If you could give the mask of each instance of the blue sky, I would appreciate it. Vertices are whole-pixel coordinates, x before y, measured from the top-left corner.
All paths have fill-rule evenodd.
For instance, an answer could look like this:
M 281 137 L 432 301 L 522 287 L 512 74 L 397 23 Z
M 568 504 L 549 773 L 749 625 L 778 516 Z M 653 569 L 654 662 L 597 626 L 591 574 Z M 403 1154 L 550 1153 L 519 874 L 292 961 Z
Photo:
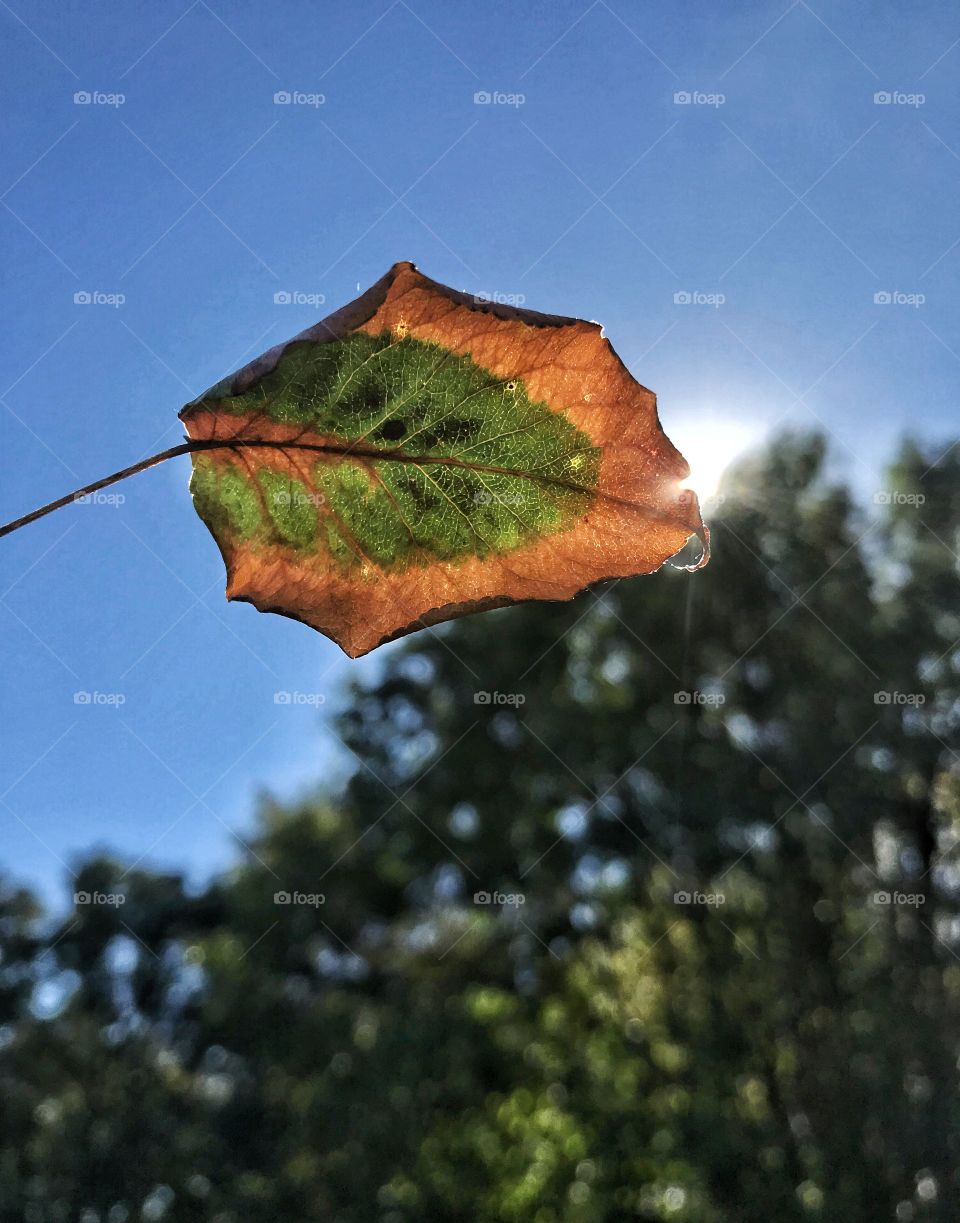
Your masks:
M 658 392 L 663 425 L 707 481 L 718 461 L 784 422 L 829 429 L 838 459 L 865 495 L 882 486 L 882 459 L 904 432 L 944 441 L 957 426 L 960 133 L 957 104 L 960 16 L 950 4 L 653 2 L 449 3 L 427 0 L 343 4 L 290 2 L 62 3 L 16 0 L 0 4 L 6 58 L 0 93 L 7 131 L 0 214 L 4 291 L 0 516 L 5 520 L 179 440 L 178 407 L 229 371 L 357 295 L 399 258 L 460 289 L 523 297 L 531 308 L 598 319 L 638 379 Z M 149 864 L 186 869 L 195 881 L 232 858 L 263 790 L 285 795 L 335 780 L 348 767 L 326 720 L 345 678 L 370 674 L 386 651 L 355 664 L 306 627 L 223 601 L 222 563 L 186 492 L 189 462 L 181 458 L 115 488 L 122 502 L 69 507 L 0 542 L 4 751 L 1 870 L 56 897 L 76 855 L 102 845 Z M 278 690 L 320 694 L 325 704 L 276 705 Z M 100 703 L 75 704 L 75 692 L 101 693 Z

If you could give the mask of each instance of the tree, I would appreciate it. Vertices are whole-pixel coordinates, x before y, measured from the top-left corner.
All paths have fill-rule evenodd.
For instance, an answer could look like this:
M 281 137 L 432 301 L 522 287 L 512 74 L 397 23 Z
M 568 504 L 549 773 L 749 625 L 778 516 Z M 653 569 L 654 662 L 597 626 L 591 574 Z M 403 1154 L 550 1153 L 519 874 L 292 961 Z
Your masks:
M 724 1223 L 956 1219 L 960 1203 L 955 1092 L 960 994 L 957 904 L 958 569 L 960 450 L 940 459 L 907 445 L 896 458 L 879 518 L 827 478 L 822 440 L 786 435 L 732 472 L 714 516 L 715 558 L 706 571 L 616 583 L 572 603 L 507 609 L 420 635 L 393 653 L 376 683 L 356 687 L 336 730 L 358 759 L 346 790 L 286 810 L 266 803 L 251 856 L 192 898 L 180 880 L 97 859 L 85 865 L 78 888 L 125 897 L 120 927 L 116 907 L 82 906 L 56 929 L 39 929 L 28 897 L 8 897 L 0 914 L 3 957 L 0 1085 L 9 1104 L 0 1132 L 0 1219 L 272 1221 L 280 1218 L 388 1223 L 452 1220 L 600 1223 L 627 1218 Z

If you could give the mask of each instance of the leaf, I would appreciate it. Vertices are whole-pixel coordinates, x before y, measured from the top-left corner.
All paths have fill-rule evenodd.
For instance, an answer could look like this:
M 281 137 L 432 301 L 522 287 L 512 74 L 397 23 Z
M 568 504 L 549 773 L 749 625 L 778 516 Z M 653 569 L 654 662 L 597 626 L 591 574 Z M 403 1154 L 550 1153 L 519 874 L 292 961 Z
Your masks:
M 532 599 L 566 600 L 598 580 L 652 572 L 695 535 L 708 542 L 695 497 L 680 486 L 690 469 L 659 427 L 655 396 L 631 377 L 597 324 L 502 306 L 446 288 L 422 275 L 411 263 L 398 263 L 363 296 L 288 342 L 269 351 L 186 407 L 180 415 L 196 448 L 191 488 L 196 509 L 215 537 L 228 571 L 227 597 L 300 620 L 335 640 L 352 658 L 411 631 L 468 613 Z

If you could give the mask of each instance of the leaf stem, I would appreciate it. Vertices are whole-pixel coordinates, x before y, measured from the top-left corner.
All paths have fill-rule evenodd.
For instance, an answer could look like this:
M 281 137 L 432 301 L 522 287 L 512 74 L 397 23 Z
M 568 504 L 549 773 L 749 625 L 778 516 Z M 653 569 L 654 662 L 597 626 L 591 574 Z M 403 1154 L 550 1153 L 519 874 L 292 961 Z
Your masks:
M 168 460 L 199 451 L 218 449 L 240 450 L 244 448 L 294 450 L 378 459 L 389 458 L 398 462 L 421 464 L 428 462 L 466 467 L 474 466 L 452 456 L 412 456 L 403 454 L 398 448 L 386 451 L 373 447 L 364 447 L 355 442 L 347 444 L 311 443 L 294 440 L 286 441 L 232 437 L 188 440 L 76 490 L 0 527 L 0 538 L 56 510 Z M 693 532 L 699 536 L 704 552 L 695 564 L 675 567 L 693 571 L 706 564 L 710 554 L 709 531 L 704 525 Z M 477 464 L 474 469 L 509 475 L 527 475 L 493 466 L 488 467 Z M 544 480 L 580 491 L 589 491 L 557 477 L 539 477 Z M 664 516 L 648 507 L 635 506 L 651 516 L 659 518 Z M 600 492 L 617 502 L 620 498 Z
M 292 448 L 319 451 L 337 451 L 342 448 L 322 445 L 307 445 L 295 442 L 280 444 L 252 439 L 229 438 L 225 439 L 200 439 L 190 440 L 156 454 L 63 496 L 21 517 L 0 526 L 0 538 L 65 506 L 168 460 L 193 452 L 214 449 L 250 447 Z
M 82 498 L 167 460 L 183 455 L 199 448 L 195 442 L 186 442 L 161 452 L 72 492 L 0 527 L 0 538 L 54 511 Z

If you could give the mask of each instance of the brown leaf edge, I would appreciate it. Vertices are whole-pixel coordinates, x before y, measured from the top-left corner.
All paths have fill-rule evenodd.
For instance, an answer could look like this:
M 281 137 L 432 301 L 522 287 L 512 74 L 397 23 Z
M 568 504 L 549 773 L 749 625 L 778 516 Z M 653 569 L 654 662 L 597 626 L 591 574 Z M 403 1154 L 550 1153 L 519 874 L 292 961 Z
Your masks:
M 199 412 L 209 415 L 209 397 L 241 394 L 274 369 L 290 345 L 306 341 L 320 344 L 339 340 L 366 327 L 384 306 L 417 291 L 445 298 L 452 307 L 535 328 L 571 328 L 601 341 L 606 358 L 614 363 L 619 377 L 650 417 L 645 423 L 652 426 L 658 459 L 669 472 L 671 484 L 677 485 L 689 475 L 689 466 L 662 430 L 654 393 L 635 380 L 597 323 L 565 316 L 547 314 L 496 302 L 443 285 L 423 275 L 411 261 L 401 261 L 356 299 L 299 334 L 271 348 L 183 408 L 179 414 L 192 441 L 210 441 L 211 433 L 192 431 Z M 228 574 L 227 598 L 231 601 L 248 602 L 262 612 L 272 612 L 308 625 L 330 637 L 351 657 L 359 657 L 382 644 L 460 616 L 532 601 L 567 601 L 582 592 L 628 574 L 614 571 L 571 586 L 561 593 L 543 592 L 521 597 L 500 593 L 466 600 L 445 602 L 416 616 L 397 629 L 374 636 L 362 632 L 345 634 L 309 615 L 258 597 L 256 591 L 242 588 L 234 578 L 232 561 L 215 538 Z M 685 540 L 696 535 L 701 542 L 702 554 L 695 563 L 672 567 L 695 573 L 710 560 L 710 531 L 701 519 L 697 497 L 693 490 L 684 490 L 672 499 L 669 515 L 598 490 L 597 497 L 642 511 L 648 519 L 685 531 Z M 685 541 L 647 568 L 634 570 L 630 576 L 653 572 L 683 548 Z M 495 363 L 462 347 L 450 346 L 490 369 Z M 433 338 L 414 328 L 410 333 L 421 338 Z M 246 436 L 241 445 L 257 445 Z M 581 420 L 578 426 L 593 436 Z

